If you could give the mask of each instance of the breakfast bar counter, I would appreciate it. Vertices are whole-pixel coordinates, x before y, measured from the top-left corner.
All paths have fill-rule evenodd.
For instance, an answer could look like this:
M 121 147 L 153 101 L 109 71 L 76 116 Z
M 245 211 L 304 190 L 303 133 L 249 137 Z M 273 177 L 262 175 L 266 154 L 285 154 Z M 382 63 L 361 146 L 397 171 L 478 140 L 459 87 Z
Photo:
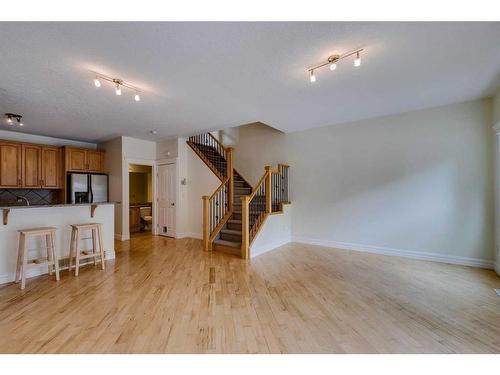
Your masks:
M 3 214 L 3 223 L 0 223 L 0 284 L 14 281 L 15 277 L 17 251 L 18 245 L 18 230 L 27 228 L 42 227 L 57 227 L 55 245 L 62 269 L 65 267 L 69 253 L 71 231 L 70 224 L 85 223 L 102 223 L 103 233 L 102 233 L 106 259 L 114 259 L 114 203 L 104 203 L 65 204 L 0 207 Z M 34 241 L 28 244 L 29 258 L 36 258 L 45 251 L 41 241 Z M 27 277 L 31 277 L 47 273 L 47 266 L 31 270 Z M 82 247 L 91 248 L 90 239 L 82 241 Z

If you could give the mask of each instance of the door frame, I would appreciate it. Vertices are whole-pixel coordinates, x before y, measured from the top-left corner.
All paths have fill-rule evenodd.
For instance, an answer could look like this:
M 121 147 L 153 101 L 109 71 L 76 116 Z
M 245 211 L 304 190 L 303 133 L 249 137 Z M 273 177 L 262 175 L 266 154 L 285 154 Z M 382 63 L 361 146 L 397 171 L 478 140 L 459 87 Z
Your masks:
M 153 212 L 152 219 L 152 235 L 157 235 L 156 214 L 157 209 L 156 205 L 157 201 L 157 183 L 156 179 L 157 173 L 157 164 L 155 160 L 142 159 L 126 158 L 123 164 L 123 191 L 122 195 L 123 199 L 122 212 L 122 240 L 130 240 L 129 215 L 130 204 L 129 197 L 129 168 L 130 164 L 148 166 L 152 166 L 152 208 Z
M 179 216 L 180 214 L 180 190 L 178 184 L 180 174 L 178 158 L 177 157 L 173 158 L 169 158 L 156 161 L 157 167 L 170 164 L 175 164 L 175 172 L 176 174 L 174 187 L 175 185 L 175 225 L 174 238 L 178 238 L 178 231 L 180 220 Z M 158 209 L 154 216 L 158 215 Z M 155 172 L 158 173 L 158 168 Z M 158 181 L 155 182 L 158 183 Z M 157 186 L 154 187 L 157 188 Z

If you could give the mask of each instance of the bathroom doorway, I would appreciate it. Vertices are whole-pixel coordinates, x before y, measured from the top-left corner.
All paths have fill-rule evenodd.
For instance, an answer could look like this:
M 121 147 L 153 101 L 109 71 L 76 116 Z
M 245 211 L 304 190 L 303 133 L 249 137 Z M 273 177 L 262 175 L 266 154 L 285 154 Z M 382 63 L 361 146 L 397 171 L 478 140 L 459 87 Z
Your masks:
M 153 208 L 154 196 L 153 173 L 153 167 L 149 165 L 131 164 L 128 165 L 129 189 L 129 229 L 131 236 L 140 234 L 147 235 L 153 234 L 153 219 L 154 215 Z

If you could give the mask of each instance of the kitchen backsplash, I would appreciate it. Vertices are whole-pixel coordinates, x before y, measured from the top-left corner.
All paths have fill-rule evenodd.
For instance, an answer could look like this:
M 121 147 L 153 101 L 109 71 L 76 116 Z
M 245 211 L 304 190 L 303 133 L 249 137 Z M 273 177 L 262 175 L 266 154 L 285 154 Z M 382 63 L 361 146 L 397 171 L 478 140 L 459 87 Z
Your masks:
M 42 205 L 59 204 L 59 191 L 55 190 L 45 189 L 0 189 L 0 206 L 9 206 L 26 205 L 25 201 L 17 202 L 17 196 L 22 196 L 26 197 L 29 201 L 31 205 Z

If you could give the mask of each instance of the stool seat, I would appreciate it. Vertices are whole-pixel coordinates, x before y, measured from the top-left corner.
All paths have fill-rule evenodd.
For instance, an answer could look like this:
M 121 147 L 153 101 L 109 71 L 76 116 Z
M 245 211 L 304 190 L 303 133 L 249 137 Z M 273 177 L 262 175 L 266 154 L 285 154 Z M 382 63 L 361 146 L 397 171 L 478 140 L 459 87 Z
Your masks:
M 69 263 L 69 272 L 71 272 L 73 258 L 75 258 L 75 276 L 79 276 L 80 260 L 91 258 L 94 258 L 94 265 L 98 264 L 96 259 L 100 258 L 101 267 L 104 271 L 105 267 L 105 262 L 104 247 L 102 237 L 102 223 L 79 223 L 77 224 L 71 224 L 72 231 L 71 236 Z M 80 241 L 84 239 L 92 239 L 92 252 L 80 248 Z M 87 238 L 82 238 L 81 236 L 84 230 L 91 231 L 91 237 Z
M 59 261 L 55 247 L 55 235 L 57 228 L 53 227 L 39 227 L 35 228 L 27 228 L 18 230 L 19 234 L 19 241 L 17 261 L 15 283 L 21 281 L 21 289 L 25 289 L 26 277 L 27 271 L 31 268 L 47 264 L 49 276 L 52 274 L 52 268 L 54 268 L 56 276 L 56 280 L 60 280 L 59 273 Z M 45 239 L 46 258 L 28 259 L 28 253 L 27 242 L 28 238 L 37 236 Z
M 38 227 L 40 228 L 35 228 L 19 229 L 18 232 L 22 233 L 31 234 L 35 234 L 48 232 L 57 230 L 57 228 L 53 227 Z

